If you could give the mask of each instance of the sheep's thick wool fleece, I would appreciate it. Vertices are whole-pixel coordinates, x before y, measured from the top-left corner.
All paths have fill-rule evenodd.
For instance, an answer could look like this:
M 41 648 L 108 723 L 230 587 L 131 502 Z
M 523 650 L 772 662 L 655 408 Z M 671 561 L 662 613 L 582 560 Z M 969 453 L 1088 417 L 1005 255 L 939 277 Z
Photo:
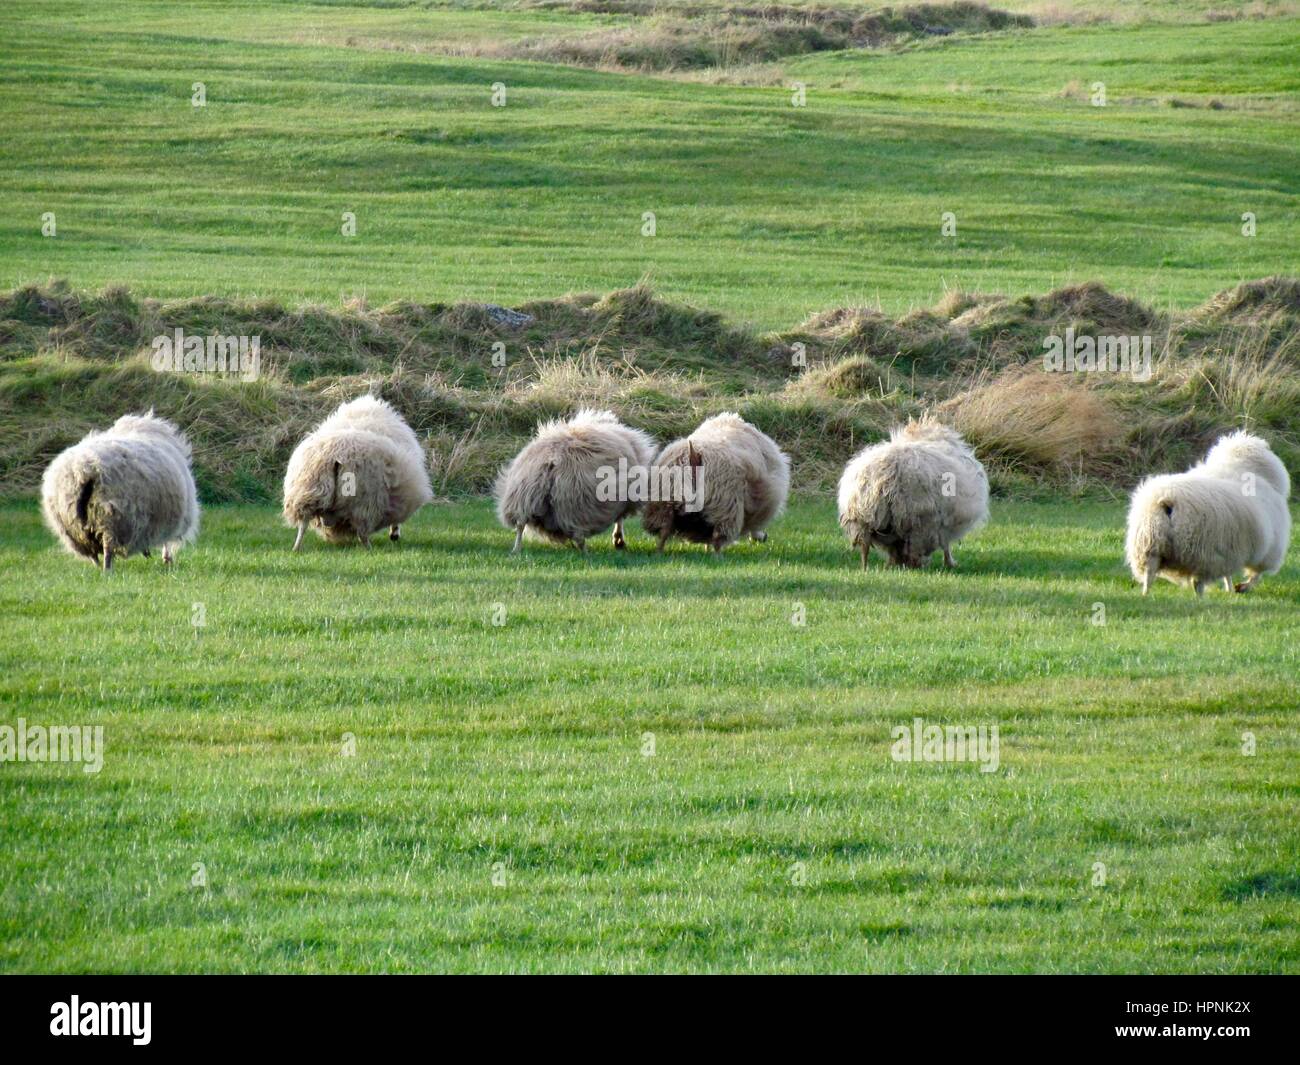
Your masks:
M 582 543 L 636 510 L 637 501 L 604 497 L 598 489 L 603 471 L 619 468 L 620 459 L 628 466 L 647 467 L 654 453 L 654 441 L 648 434 L 622 424 L 612 412 L 583 410 L 567 421 L 557 420 L 540 425 L 534 437 L 499 476 L 495 489 L 500 524 L 512 529 L 526 528 L 528 533 L 558 542 Z
M 191 449 L 187 439 L 175 425 L 150 413 L 120 417 L 108 430 L 91 433 L 55 458 L 44 474 L 42 485 L 42 510 L 45 521 L 67 550 L 92 560 L 106 553 L 124 557 L 160 546 L 170 551 L 197 537 L 200 510 L 190 463 Z

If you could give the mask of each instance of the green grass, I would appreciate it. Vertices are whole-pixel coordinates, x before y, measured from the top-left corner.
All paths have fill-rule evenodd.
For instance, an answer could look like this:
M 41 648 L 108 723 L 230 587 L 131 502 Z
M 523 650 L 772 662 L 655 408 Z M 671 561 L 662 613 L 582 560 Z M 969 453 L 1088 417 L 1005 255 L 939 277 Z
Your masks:
M 931 303 L 948 287 L 1017 293 L 1093 278 L 1162 307 L 1188 307 L 1238 280 L 1294 271 L 1297 228 L 1299 18 L 1217 23 L 1049 28 L 925 42 L 899 51 L 826 53 L 765 68 L 773 84 L 740 86 L 388 49 L 485 35 L 497 41 L 546 31 L 542 24 L 607 25 L 612 18 L 537 10 L 229 3 L 157 4 L 134 0 L 97 4 L 12 0 L 0 60 L 0 289 L 62 275 L 81 288 L 119 281 L 161 297 L 204 293 L 336 300 L 342 292 L 384 299 L 521 301 L 575 290 L 610 291 L 650 274 L 659 292 L 773 329 L 830 306 L 878 302 L 892 312 Z M 1095 80 L 1107 83 L 1108 107 L 1090 107 L 1086 93 Z M 791 107 L 790 82 L 807 82 L 808 106 Z M 957 214 L 958 238 L 940 236 L 941 212 Z M 207 84 L 207 107 L 190 106 L 192 82 Z M 357 237 L 340 235 L 342 212 L 357 213 Z M 55 212 L 59 235 L 41 237 L 42 213 Z M 506 83 L 508 106 L 491 107 L 490 86 Z M 1244 211 L 1257 214 L 1258 236 L 1240 235 Z M 657 236 L 640 236 L 645 211 L 657 213 Z
M 57 550 L 30 501 L 0 505 L 0 725 L 103 725 L 103 772 L 68 764 L 0 764 L 0 971 L 717 971 L 1300 972 L 1300 750 L 1297 558 L 1249 597 L 1161 588 L 1144 600 L 1122 567 L 1123 487 L 1152 465 L 1175 468 L 1226 426 L 1249 422 L 1294 459 L 1294 283 L 1270 281 L 1184 319 L 1151 387 L 1095 386 L 1117 412 L 1112 451 L 1049 463 L 978 440 L 999 491 L 1056 500 L 996 503 L 993 524 L 962 545 L 960 573 L 858 571 L 825 491 L 846 455 L 904 413 L 978 394 L 979 371 L 1036 358 L 1047 326 L 1174 330 L 1156 311 L 1186 310 L 1241 280 L 1296 273 L 1300 155 L 1300 21 L 1294 3 L 1265 4 L 1271 18 L 1212 23 L 1211 13 L 1264 9 L 1232 0 L 1010 0 L 1048 25 L 654 76 L 447 54 L 643 25 L 645 19 L 531 3 L 8 0 L 0 19 L 0 490 L 29 494 L 48 458 L 87 429 L 151 402 L 190 432 L 206 498 L 272 500 L 288 448 L 324 408 L 371 385 L 389 395 L 434 447 L 440 494 L 479 490 L 539 418 L 597 401 L 669 438 L 721 404 L 741 408 L 795 455 L 802 498 L 762 545 L 654 556 L 638 528 L 628 554 L 535 548 L 516 560 L 484 500 L 438 504 L 370 553 L 311 545 L 296 556 L 272 506 L 209 507 L 201 539 L 172 570 L 134 558 L 106 578 Z M 140 354 L 161 325 L 264 335 L 265 379 L 247 386 L 152 374 Z M 920 717 L 928 723 L 999 728 L 1001 768 L 893 762 L 891 729 Z M 789 379 L 779 336 L 817 310 L 865 303 L 892 317 L 804 329 L 815 362 L 806 379 Z M 482 301 L 531 305 L 538 323 L 509 339 L 510 374 L 489 370 Z M 895 319 L 953 289 L 1007 294 L 958 329 L 946 314 Z M 1105 284 L 1079 306 L 1050 289 L 1095 278 Z M 612 293 L 649 275 L 655 289 L 566 302 L 564 291 Z M 957 238 L 940 237 L 943 211 L 957 214 Z
M 769 545 L 740 545 L 720 561 L 685 546 L 657 558 L 638 528 L 628 554 L 535 548 L 516 561 L 484 502 L 427 509 L 395 547 L 288 550 L 292 536 L 269 507 L 210 508 L 200 542 L 167 574 L 156 559 L 129 559 L 107 578 L 57 550 L 29 504 L 0 510 L 0 694 L 4 723 L 103 724 L 107 757 L 98 776 L 71 765 L 0 766 L 0 969 L 27 971 L 461 970 L 1300 971 L 1296 868 L 1300 862 L 1297 559 L 1252 595 L 1195 597 L 1164 584 L 1144 601 L 1123 570 L 1120 505 L 996 504 L 993 522 L 959 550 L 959 573 L 858 571 L 826 502 L 801 502 L 773 528 Z M 1001 769 L 892 762 L 889 730 L 912 720 L 1000 727 Z M 207 867 L 207 890 L 189 886 L 197 862 Z M 1240 753 L 1245 731 L 1258 738 L 1254 757 Z M 1106 885 L 1091 885 L 1095 862 L 1106 864 Z M 356 736 L 356 756 L 341 756 L 344 734 Z M 655 756 L 642 757 L 643 734 L 654 733 Z

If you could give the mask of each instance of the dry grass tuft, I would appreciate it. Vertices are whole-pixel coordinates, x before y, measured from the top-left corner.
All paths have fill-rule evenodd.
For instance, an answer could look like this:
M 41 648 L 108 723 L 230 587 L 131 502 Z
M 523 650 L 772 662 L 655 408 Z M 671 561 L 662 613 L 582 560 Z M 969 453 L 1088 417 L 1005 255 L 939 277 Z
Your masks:
M 938 407 L 939 414 L 957 428 L 986 460 L 1015 464 L 1028 463 L 1048 468 L 1090 467 L 1097 470 L 1124 449 L 1125 429 L 1107 401 L 1095 390 L 1069 376 L 1047 374 L 1032 368 L 1015 368 L 990 379 L 976 380 L 966 391 Z
M 707 77 L 762 81 L 767 77 L 760 68 L 785 57 L 821 51 L 886 47 L 925 37 L 1030 28 L 1033 19 L 964 0 L 947 4 L 919 4 L 873 10 L 780 4 L 736 5 L 723 8 L 705 4 L 658 4 L 632 0 L 570 0 L 536 5 L 593 14 L 632 16 L 637 20 L 630 25 L 507 41 L 482 40 L 415 45 L 405 42 L 366 40 L 368 46 L 400 50 L 409 49 L 501 59 L 517 59 L 640 72 L 709 72 Z
M 1220 292 L 1192 312 L 1192 317 L 1198 321 L 1217 324 L 1226 323 L 1240 324 L 1265 320 L 1279 314 L 1300 316 L 1300 279 L 1280 276 L 1244 282 L 1231 289 Z

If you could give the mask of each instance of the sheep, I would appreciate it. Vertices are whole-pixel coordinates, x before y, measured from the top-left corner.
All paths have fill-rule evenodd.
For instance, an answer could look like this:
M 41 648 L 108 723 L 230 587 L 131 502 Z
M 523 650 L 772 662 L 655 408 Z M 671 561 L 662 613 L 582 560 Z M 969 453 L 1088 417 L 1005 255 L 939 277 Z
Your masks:
M 292 551 L 299 551 L 309 524 L 326 542 L 343 543 L 355 538 L 369 550 L 371 534 L 388 525 L 392 542 L 400 540 L 400 525 L 433 498 L 425 454 L 413 430 L 390 404 L 369 394 L 341 405 L 297 446 L 288 463 L 283 488 L 283 518 L 288 526 L 298 528 Z
M 658 537 L 658 550 L 662 552 L 669 538 L 675 535 L 690 542 L 709 544 L 716 555 L 747 533 L 753 542 L 767 541 L 766 526 L 783 511 L 789 491 L 790 461 L 772 439 L 735 413 L 725 411 L 706 420 L 688 437 L 671 442 L 655 460 L 655 473 L 661 484 L 671 484 L 675 473 L 680 479 L 681 492 L 659 492 L 673 497 L 647 503 L 642 518 L 643 528 Z
M 872 545 L 884 551 L 892 565 L 920 568 L 940 549 L 947 568 L 956 568 L 951 546 L 988 520 L 988 480 L 983 466 L 958 432 L 927 415 L 892 430 L 889 440 L 866 447 L 848 463 L 839 482 L 838 501 L 839 522 L 853 545 L 857 547 L 865 570 Z
M 1192 588 L 1201 597 L 1207 582 L 1221 579 L 1225 591 L 1248 592 L 1264 574 L 1276 574 L 1283 564 L 1289 544 L 1290 522 L 1288 503 L 1291 482 L 1286 469 L 1263 439 L 1240 431 L 1219 438 L 1202 462 L 1181 474 L 1156 475 L 1143 480 L 1132 494 L 1127 526 L 1126 559 L 1134 579 L 1141 582 L 1143 595 L 1148 594 L 1156 576 Z M 1246 573 L 1246 581 L 1234 585 L 1233 577 L 1239 571 Z
M 195 539 L 199 523 L 199 502 L 190 463 L 192 449 L 184 434 L 173 424 L 150 412 L 142 415 L 123 415 L 106 431 L 92 432 L 57 456 L 44 473 L 42 485 L 42 509 L 45 522 L 67 550 L 101 565 L 104 573 L 110 572 L 115 554 L 124 558 L 138 552 L 148 557 L 154 547 L 161 546 L 163 563 L 170 566 L 180 546 Z
M 602 490 L 618 468 L 646 468 L 654 454 L 655 442 L 648 434 L 622 424 L 612 412 L 583 409 L 567 421 L 557 420 L 540 425 L 534 437 L 500 473 L 495 486 L 497 514 L 502 525 L 516 533 L 511 555 L 520 552 L 525 532 L 556 543 L 573 543 L 580 552 L 586 552 L 586 541 L 613 525 L 613 545 L 616 550 L 625 550 L 624 519 L 638 508 L 640 502 L 627 491 Z

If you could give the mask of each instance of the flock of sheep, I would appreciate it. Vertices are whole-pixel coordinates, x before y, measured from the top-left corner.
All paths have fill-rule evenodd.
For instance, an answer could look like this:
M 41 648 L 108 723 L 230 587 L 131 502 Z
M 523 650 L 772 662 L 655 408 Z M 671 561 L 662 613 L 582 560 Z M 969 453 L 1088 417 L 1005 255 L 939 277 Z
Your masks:
M 670 537 L 708 544 L 717 554 L 742 537 L 766 541 L 766 526 L 783 510 L 789 490 L 790 460 L 769 437 L 734 413 L 718 414 L 656 453 L 655 440 L 607 412 L 582 411 L 567 421 L 548 422 L 501 473 L 495 489 L 498 519 L 516 534 L 513 551 L 519 551 L 526 532 L 585 550 L 587 541 L 613 527 L 614 547 L 625 549 L 624 521 L 637 512 L 662 551 Z M 1147 477 L 1132 493 L 1126 547 L 1128 566 L 1146 594 L 1157 575 L 1203 594 L 1206 583 L 1221 580 L 1226 590 L 1246 591 L 1282 566 L 1290 536 L 1289 474 L 1265 441 L 1242 431 L 1221 437 L 1203 461 L 1184 473 Z M 110 429 L 92 433 L 56 457 L 43 476 L 42 501 L 46 523 L 68 549 L 110 570 L 114 559 L 161 547 L 164 563 L 198 534 L 199 509 L 188 440 L 178 427 L 151 413 L 121 417 Z M 839 522 L 865 565 L 874 546 L 894 565 L 919 568 L 937 552 L 953 567 L 952 546 L 988 519 L 988 479 L 981 464 L 959 433 L 927 416 L 895 429 L 889 440 L 866 447 L 849 462 L 839 483 Z M 387 526 L 396 541 L 402 524 L 433 497 L 424 452 L 413 430 L 387 402 L 365 395 L 341 406 L 296 447 L 285 473 L 283 511 L 299 549 L 309 526 L 329 542 L 362 542 Z M 671 491 L 609 491 L 611 470 L 653 474 L 645 482 Z

